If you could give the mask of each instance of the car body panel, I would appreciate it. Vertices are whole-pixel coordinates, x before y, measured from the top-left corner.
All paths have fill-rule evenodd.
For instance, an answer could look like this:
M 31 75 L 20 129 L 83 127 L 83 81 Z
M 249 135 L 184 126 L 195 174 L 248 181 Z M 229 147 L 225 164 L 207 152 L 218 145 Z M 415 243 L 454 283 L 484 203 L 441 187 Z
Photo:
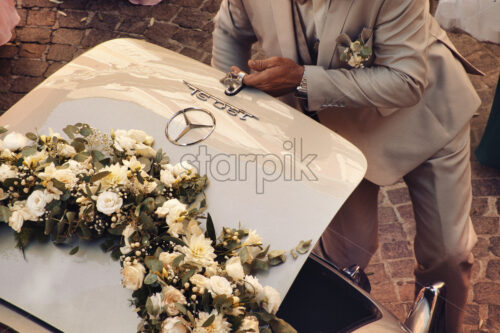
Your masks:
M 22 99 L 0 118 L 0 124 L 22 133 L 35 130 L 45 134 L 49 128 L 61 133 L 65 125 L 84 122 L 107 133 L 112 129 L 142 129 L 156 138 L 155 149 L 161 148 L 173 161 L 192 160 L 195 155 L 210 155 L 211 164 L 199 164 L 201 174 L 207 173 L 211 183 L 207 189 L 208 207 L 218 231 L 223 226 L 242 226 L 254 229 L 275 249 L 291 250 L 302 240 L 312 239 L 314 244 L 342 204 L 362 179 L 366 170 L 366 160 L 358 149 L 341 137 L 298 111 L 259 91 L 247 88 L 234 97 L 225 96 L 219 79 L 225 74 L 201 63 L 147 42 L 130 39 L 118 39 L 101 44 L 67 64 Z M 15 245 L 12 233 L 6 226 L 0 226 L 0 264 L 3 268 L 0 277 L 0 296 L 10 302 L 62 330 L 70 332 L 134 332 L 138 319 L 128 301 L 132 294 L 120 285 L 120 265 L 98 250 L 97 243 L 80 245 L 80 251 L 74 256 L 68 256 L 69 249 L 36 243 L 26 250 L 26 261 Z M 177 146 L 167 140 L 164 133 L 167 120 L 178 111 L 190 107 L 202 108 L 211 112 L 216 118 L 216 130 L 201 144 L 184 147 Z M 307 256 L 303 256 L 272 269 L 272 274 L 260 274 L 261 283 L 274 286 L 284 297 Z M 213 103 L 208 94 L 258 117 L 241 120 L 241 113 L 234 116 Z M 230 170 L 237 170 L 241 173 L 232 178 L 214 169 L 221 160 L 229 161 Z M 263 172 L 274 162 L 278 169 L 271 179 Z M 194 93 L 193 87 L 203 90 L 204 94 Z M 279 162 L 283 166 L 278 178 Z

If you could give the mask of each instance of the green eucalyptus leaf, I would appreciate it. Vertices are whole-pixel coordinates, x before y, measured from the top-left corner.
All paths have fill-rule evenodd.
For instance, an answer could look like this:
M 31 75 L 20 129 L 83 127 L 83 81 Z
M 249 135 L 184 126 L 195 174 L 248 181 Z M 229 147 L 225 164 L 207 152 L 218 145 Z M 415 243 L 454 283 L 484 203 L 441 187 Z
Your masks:
M 181 283 L 183 285 L 187 282 L 188 282 L 191 277 L 196 273 L 196 270 L 194 269 L 192 269 L 188 271 L 182 276 Z
M 48 236 L 49 235 L 50 235 L 52 231 L 55 224 L 55 222 L 51 219 L 47 219 L 45 222 L 44 230 L 44 234 Z
M 1 205 L 0 208 L 0 221 L 3 222 L 8 222 L 11 215 L 12 214 L 9 208 L 5 206 Z
M 280 333 L 297 333 L 297 331 L 289 324 L 283 320 L 279 318 L 275 318 L 270 321 L 270 323 L 271 327 L 273 331 L 273 332 Z
M 185 306 L 182 304 L 176 302 L 175 305 L 179 312 L 180 312 L 184 315 L 188 314 L 187 313 L 187 310 Z
M 101 152 L 96 150 L 92 150 L 91 153 L 93 160 L 96 161 L 100 162 L 106 159 L 107 157 Z
M 271 266 L 275 266 L 284 263 L 286 260 L 286 256 L 285 251 L 279 250 L 274 250 L 269 252 L 268 257 L 269 263 Z
M 24 135 L 29 139 L 33 141 L 37 141 L 38 140 L 38 136 L 35 134 L 31 132 L 29 132 Z
M 0 135 L 6 133 L 8 131 L 5 127 L 1 126 L 0 127 Z
M 308 240 L 306 241 L 300 241 L 296 248 L 296 251 L 301 254 L 305 254 L 309 251 L 312 241 L 313 240 Z
M 72 248 L 70 252 L 69 251 L 69 255 L 73 255 L 76 254 L 79 250 L 79 246 L 75 246 L 77 247 Z
M 216 242 L 216 234 L 214 224 L 210 214 L 207 214 L 206 231 L 206 232 L 208 236 L 212 241 L 213 244 L 217 243 Z
M 267 261 L 260 259 L 255 259 L 253 262 L 253 269 L 259 271 L 267 271 L 269 268 L 269 264 Z
M 64 133 L 71 139 L 73 139 L 74 138 L 76 133 L 78 133 L 78 128 L 75 126 L 71 125 L 67 125 L 63 130 Z
M 108 171 L 103 171 L 101 172 L 100 172 L 91 176 L 90 181 L 93 183 L 98 181 L 109 175 L 112 172 Z
M 250 253 L 249 252 L 248 247 L 244 246 L 238 253 L 238 254 L 242 263 L 244 263 L 248 261 L 250 257 Z
M 76 161 L 79 162 L 83 162 L 88 159 L 91 155 L 86 151 L 81 151 L 83 152 L 80 152 L 72 158 Z
M 209 326 L 214 322 L 215 318 L 215 314 L 212 314 L 202 325 L 202 327 L 207 327 Z
M 73 146 L 74 147 L 76 152 L 79 153 L 85 150 L 86 147 L 85 144 L 79 141 L 74 140 L 74 141 L 71 142 L 71 146 Z
M 157 277 L 158 278 L 156 274 L 149 273 L 145 278 L 144 280 L 144 284 L 149 285 L 153 284 L 157 281 Z
M 175 268 L 179 266 L 185 257 L 185 256 L 186 255 L 182 254 L 178 256 L 172 261 L 172 266 L 175 267 Z
M 33 147 L 29 146 L 27 146 L 22 149 L 21 153 L 23 157 L 27 157 L 33 155 L 37 153 L 37 149 Z
M 82 127 L 79 131 L 80 134 L 85 137 L 92 135 L 93 131 L 88 127 Z
M 54 187 L 63 192 L 67 191 L 66 190 L 66 188 L 65 184 L 54 178 L 51 179 L 51 180 L 54 186 Z

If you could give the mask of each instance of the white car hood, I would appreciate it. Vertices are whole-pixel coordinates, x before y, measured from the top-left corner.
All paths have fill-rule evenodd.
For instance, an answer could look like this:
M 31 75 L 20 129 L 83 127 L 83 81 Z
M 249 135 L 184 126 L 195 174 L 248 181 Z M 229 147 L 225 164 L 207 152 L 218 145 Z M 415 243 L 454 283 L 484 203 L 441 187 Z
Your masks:
M 156 138 L 155 149 L 162 148 L 174 163 L 182 158 L 190 160 L 204 150 L 211 160 L 201 172 L 208 171 L 210 182 L 207 192 L 208 210 L 212 216 L 218 233 L 222 226 L 242 226 L 256 230 L 273 249 L 291 250 L 302 240 L 312 239 L 314 244 L 340 207 L 364 176 L 367 162 L 358 149 L 340 136 L 296 110 L 257 90 L 246 88 L 234 97 L 225 96 L 219 79 L 225 74 L 208 66 L 155 45 L 132 39 L 117 39 L 99 45 L 63 67 L 0 117 L 0 125 L 24 133 L 36 129 L 43 134 L 50 128 L 61 133 L 64 125 L 84 122 L 107 133 L 112 129 L 142 129 Z M 121 286 L 120 264 L 113 261 L 94 244 L 82 246 L 75 256 L 68 256 L 69 248 L 58 248 L 50 244 L 33 244 L 26 250 L 26 261 L 15 245 L 11 229 L 5 225 L 0 228 L 0 293 L 1 297 L 64 331 L 71 332 L 134 332 L 139 319 L 128 304 L 132 293 Z M 216 120 L 215 130 L 203 143 L 186 147 L 174 145 L 166 139 L 164 132 L 167 121 L 176 112 L 187 107 L 200 107 L 212 113 Z M 258 276 L 261 282 L 276 288 L 283 298 L 305 260 L 305 254 L 295 260 L 290 256 L 285 264 L 271 269 L 271 274 Z M 242 120 L 197 97 L 184 81 L 259 118 Z M 274 166 L 282 163 L 282 173 L 266 176 L 263 172 Z M 247 165 L 246 180 L 241 169 L 243 165 Z M 223 174 L 230 165 L 229 177 Z M 240 173 L 234 181 L 234 169 Z M 261 181 L 265 176 L 273 181 Z

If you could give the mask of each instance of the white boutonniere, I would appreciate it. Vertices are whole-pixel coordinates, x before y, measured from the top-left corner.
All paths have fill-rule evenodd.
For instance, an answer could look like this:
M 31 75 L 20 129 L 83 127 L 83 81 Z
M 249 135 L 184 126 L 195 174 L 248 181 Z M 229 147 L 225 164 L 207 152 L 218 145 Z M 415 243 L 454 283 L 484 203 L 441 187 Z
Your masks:
M 366 45 L 365 41 L 361 37 L 353 42 L 347 35 L 343 34 L 337 40 L 337 42 L 345 47 L 344 51 L 341 53 L 340 58 L 341 63 L 351 68 L 364 68 L 372 56 L 373 52 L 371 47 Z

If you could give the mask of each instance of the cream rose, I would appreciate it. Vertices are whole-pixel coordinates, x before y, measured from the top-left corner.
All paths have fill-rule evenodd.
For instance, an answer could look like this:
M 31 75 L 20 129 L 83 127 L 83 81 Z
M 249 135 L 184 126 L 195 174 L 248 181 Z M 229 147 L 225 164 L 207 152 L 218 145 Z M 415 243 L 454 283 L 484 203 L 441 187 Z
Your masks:
M 208 279 L 206 286 L 207 290 L 211 293 L 213 297 L 220 296 L 220 295 L 231 296 L 233 291 L 230 283 L 226 278 L 219 276 L 213 276 Z
M 26 206 L 29 212 L 33 215 L 37 217 L 38 217 L 42 216 L 45 212 L 45 207 L 51 200 L 52 202 L 52 198 L 51 196 L 49 197 L 45 192 L 40 190 L 35 190 L 27 199 Z
M 18 211 L 13 211 L 15 212 L 12 212 L 8 223 L 11 228 L 15 231 L 19 233 L 24 223 L 24 218 L 22 214 Z
M 140 143 L 134 145 L 134 149 L 137 154 L 137 155 L 142 156 L 148 158 L 152 158 L 156 156 L 156 152 L 154 149 L 147 145 Z
M 179 311 L 175 305 L 177 303 L 185 305 L 187 302 L 185 297 L 179 290 L 172 286 L 168 285 L 162 289 L 163 302 L 163 306 L 166 310 L 168 315 L 173 316 L 178 315 Z
M 173 268 L 172 264 L 173 262 L 181 253 L 177 252 L 171 252 L 173 253 L 167 252 L 161 252 L 158 259 L 159 260 L 163 263 L 164 266 L 171 268 Z
M 190 279 L 190 281 L 192 284 L 200 289 L 206 288 L 206 287 L 208 280 L 206 277 L 200 274 L 194 274 Z
M 235 281 L 242 280 L 245 276 L 244 270 L 239 257 L 235 256 L 237 257 L 233 257 L 226 261 L 226 271 L 229 276 Z
M 76 151 L 74 147 L 70 145 L 62 143 L 58 143 L 56 148 L 57 152 L 57 154 L 61 156 L 70 158 L 76 155 Z
M 196 172 L 195 168 L 190 164 L 186 161 L 182 161 L 182 162 L 176 164 L 173 168 L 173 173 L 176 177 L 180 177 L 185 178 L 195 174 Z
M 170 170 L 166 169 L 162 169 L 160 172 L 160 179 L 163 184 L 167 186 L 171 186 L 176 182 L 176 178 Z
M 136 290 L 142 287 L 144 278 L 146 271 L 145 267 L 140 263 L 135 264 L 125 264 L 121 271 L 123 280 L 122 279 L 122 283 L 124 287 L 132 290 Z
M 125 246 L 121 247 L 120 250 L 122 254 L 126 254 L 133 250 L 132 249 L 130 243 L 129 238 L 136 230 L 132 225 L 128 224 L 122 232 L 122 236 L 124 237 Z
M 162 312 L 163 308 L 162 303 L 162 294 L 160 293 L 156 293 L 149 297 L 152 307 L 151 312 L 147 312 L 152 316 L 155 317 Z
M 186 333 L 190 332 L 189 325 L 189 324 L 186 320 L 181 317 L 170 317 L 163 321 L 161 329 L 161 333 Z
M 122 206 L 123 202 L 122 198 L 116 193 L 109 191 L 107 191 L 100 194 L 97 199 L 96 207 L 98 211 L 109 216 L 114 213 L 119 211 Z
M 25 147 L 28 143 L 28 138 L 23 135 L 23 134 L 16 132 L 11 132 L 3 139 L 4 149 L 8 149 L 12 151 L 20 150 L 21 149 Z
M 7 164 L 1 164 L 0 167 L 0 181 L 3 182 L 7 179 L 10 178 L 15 178 L 17 177 L 17 173 L 12 167 Z
M 273 288 L 269 286 L 265 286 L 263 289 L 264 295 L 263 306 L 266 311 L 272 314 L 276 314 L 278 310 L 281 303 L 281 298 L 279 293 Z
M 244 279 L 245 283 L 245 287 L 247 291 L 254 295 L 254 296 L 258 302 L 264 298 L 264 291 L 262 285 L 261 285 L 256 277 L 250 275 L 246 275 Z
M 245 316 L 237 332 L 235 333 L 247 332 L 252 331 L 256 333 L 259 333 L 259 323 L 258 319 L 254 316 Z

